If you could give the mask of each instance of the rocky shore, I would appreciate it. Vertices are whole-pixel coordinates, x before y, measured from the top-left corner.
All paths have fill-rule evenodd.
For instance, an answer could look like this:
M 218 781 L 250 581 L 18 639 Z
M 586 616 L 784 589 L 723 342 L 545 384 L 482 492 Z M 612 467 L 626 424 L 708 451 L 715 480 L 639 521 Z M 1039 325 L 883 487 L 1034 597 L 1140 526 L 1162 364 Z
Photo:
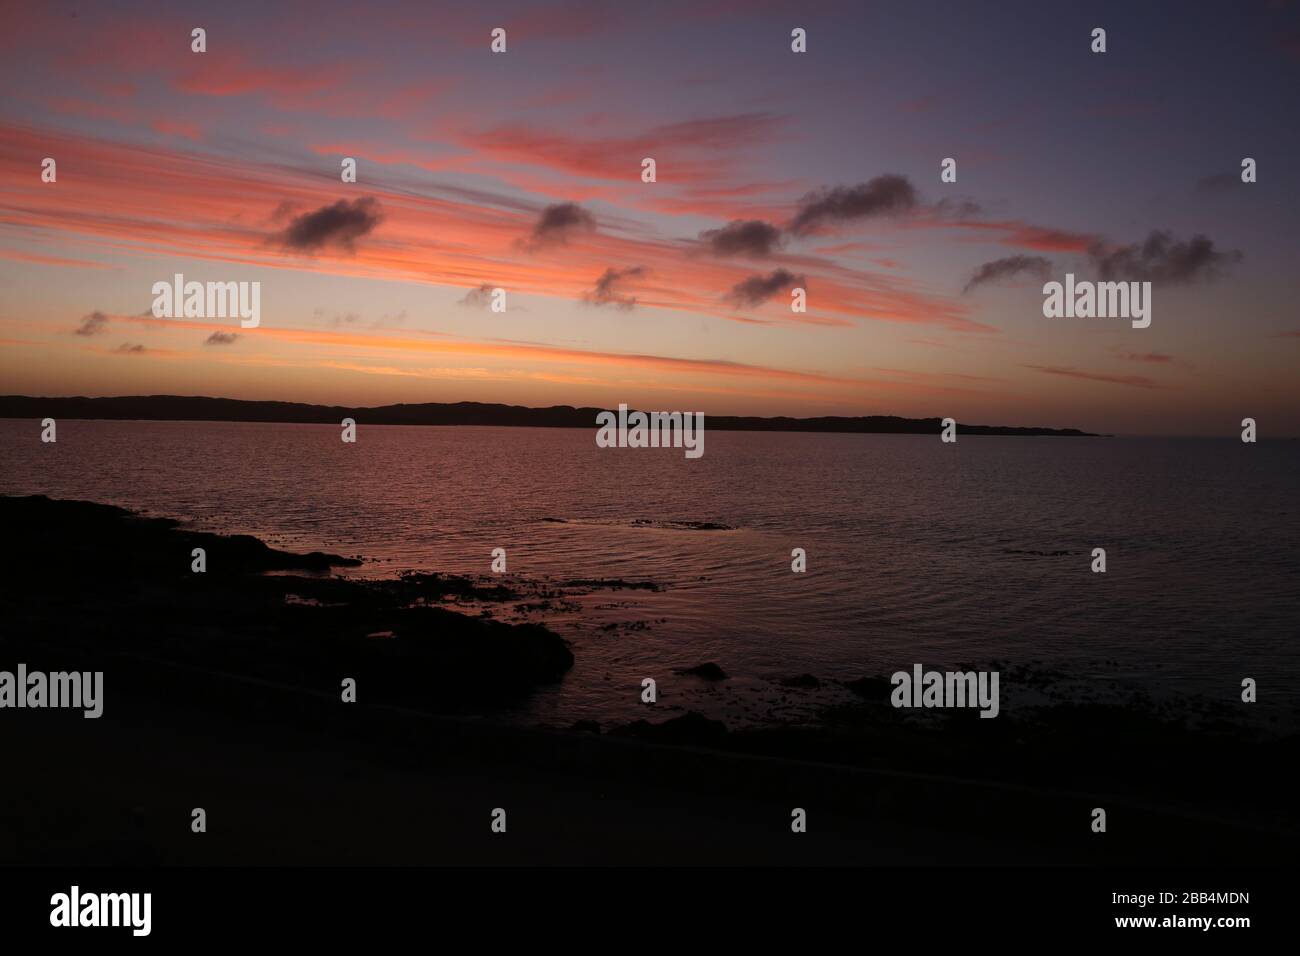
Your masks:
M 357 581 L 329 575 L 329 570 L 361 563 L 355 559 L 319 552 L 299 554 L 273 549 L 251 536 L 225 536 L 183 529 L 171 519 L 141 517 L 119 508 L 87 502 L 56 501 L 39 497 L 0 498 L 0 519 L 10 538 L 0 564 L 7 591 L 2 608 L 12 639 L 150 658 L 339 693 L 343 679 L 356 680 L 358 697 L 439 712 L 510 700 L 541 684 L 558 681 L 574 662 L 565 641 L 539 624 L 504 624 L 439 607 L 450 592 L 473 596 L 476 588 L 466 580 L 430 575 L 410 575 L 386 581 Z M 194 572 L 194 549 L 203 549 L 206 570 Z
M 1052 673 L 1002 662 L 1003 686 L 1032 689 L 1044 702 L 981 721 L 975 712 L 903 712 L 888 706 L 888 680 L 872 675 L 846 685 L 852 700 L 824 711 L 817 725 L 733 729 L 697 714 L 655 714 L 623 726 L 521 727 L 496 718 L 510 703 L 563 680 L 574 659 L 564 640 L 540 623 L 507 624 L 471 609 L 525 597 L 511 586 L 431 573 L 362 581 L 332 574 L 356 560 L 330 553 L 292 554 L 246 536 L 213 535 L 103 504 L 0 497 L 6 547 L 0 558 L 0 667 L 103 672 L 102 718 L 38 710 L 0 711 L 0 745 L 13 772 L 0 792 L 0 863 L 944 863 L 1275 863 L 1291 858 L 1300 845 L 1285 779 L 1297 755 L 1297 736 L 1243 724 L 1229 704 L 1090 699 L 1076 694 L 1052 701 Z M 1269 695 L 1261 719 L 1294 718 L 1294 705 Z M 491 833 L 488 815 L 498 807 L 510 812 L 509 840 Z M 781 683 L 791 694 L 826 682 L 802 673 Z M 190 832 L 193 807 L 207 810 L 211 833 Z M 1093 833 L 1089 816 L 1099 806 L 1108 811 L 1108 832 Z M 791 833 L 793 808 L 807 811 L 808 833 Z M 700 679 L 726 681 L 724 667 L 708 661 Z M 194 549 L 203 549 L 207 570 L 194 572 Z M 345 698 L 346 680 L 355 681 L 355 704 Z

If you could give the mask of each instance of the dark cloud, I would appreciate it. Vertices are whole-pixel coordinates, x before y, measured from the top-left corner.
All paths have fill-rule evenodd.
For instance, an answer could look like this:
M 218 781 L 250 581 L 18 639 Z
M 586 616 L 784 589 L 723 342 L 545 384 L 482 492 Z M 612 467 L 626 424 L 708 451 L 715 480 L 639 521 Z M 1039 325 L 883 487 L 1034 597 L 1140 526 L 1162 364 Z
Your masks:
M 1196 188 L 1202 192 L 1221 192 L 1231 188 L 1239 181 L 1239 176 L 1227 172 L 1210 175 L 1197 181 Z
M 1200 234 L 1186 241 L 1176 241 L 1167 231 L 1153 231 L 1143 243 L 1112 247 L 1097 242 L 1089 249 L 1089 256 L 1103 281 L 1148 281 L 1174 284 L 1213 279 L 1226 267 L 1241 260 L 1241 252 L 1216 250 L 1213 241 Z
M 278 225 L 296 214 L 302 205 L 296 202 L 282 201 L 272 213 L 271 220 Z
M 314 317 L 336 328 L 351 326 L 358 326 L 368 328 L 380 328 L 395 325 L 400 325 L 407 317 L 406 309 L 396 314 L 386 313 L 379 318 L 364 323 L 361 315 L 353 311 L 342 312 L 318 307 L 313 310 Z
M 573 233 L 580 231 L 592 231 L 597 227 L 593 216 L 576 203 L 566 202 L 550 205 L 544 208 L 528 239 L 524 246 L 531 250 L 565 244 Z
M 850 187 L 835 187 L 808 194 L 800 200 L 799 209 L 788 229 L 796 235 L 808 234 L 823 224 L 859 220 L 884 216 L 895 216 L 915 209 L 918 201 L 915 189 L 907 178 L 899 175 L 890 174 L 876 177 L 865 183 Z
M 623 279 L 643 275 L 646 270 L 642 267 L 636 266 L 618 270 L 608 267 L 598 279 L 594 290 L 584 295 L 584 301 L 593 305 L 613 305 L 624 310 L 631 310 L 637 301 L 635 296 L 627 296 L 618 292 L 614 286 Z
M 139 344 L 123 343 L 118 348 L 116 352 L 130 354 L 141 354 L 147 351 L 143 345 Z
M 282 232 L 273 237 L 281 246 L 292 250 L 310 252 L 329 246 L 336 246 L 350 253 L 354 252 L 356 241 L 371 232 L 383 219 L 378 202 L 371 197 L 364 197 L 353 201 L 341 200 L 331 205 L 294 217 Z
M 80 326 L 73 333 L 80 336 L 91 336 L 99 334 L 105 331 L 105 327 L 109 321 L 107 315 L 100 311 L 95 311 L 82 318 Z
M 346 325 L 354 325 L 361 321 L 361 317 L 358 313 L 350 311 L 346 312 L 332 311 L 319 307 L 314 310 L 313 314 L 317 319 L 328 320 L 333 327 L 338 327 Z
M 458 300 L 459 304 L 469 307 L 480 308 L 484 308 L 489 305 L 492 293 L 494 287 L 485 283 L 478 287 L 469 291 L 462 299 Z
M 1017 255 L 984 263 L 975 271 L 963 289 L 964 294 L 981 285 L 1010 278 L 1023 273 L 1027 273 L 1044 280 L 1050 275 L 1051 263 L 1046 257 Z
M 1146 353 L 1122 352 L 1117 350 L 1115 353 L 1119 358 L 1129 361 L 1152 364 L 1163 364 L 1174 362 L 1174 357 L 1167 354 L 1152 352 Z
M 773 251 L 781 247 L 781 233 L 775 225 L 759 220 L 735 220 L 720 228 L 701 232 L 699 237 L 711 253 L 718 256 L 738 256 L 766 257 Z
M 760 305 L 784 289 L 804 284 L 804 276 L 794 274 L 784 269 L 777 269 L 769 275 L 755 275 L 744 280 L 732 288 L 727 297 L 728 301 L 742 308 Z
M 216 331 L 211 334 L 205 341 L 205 345 L 229 345 L 234 343 L 240 336 L 236 333 L 231 333 Z
M 958 200 L 944 199 L 928 207 L 931 214 L 940 219 L 948 221 L 964 222 L 978 218 L 983 214 L 983 208 L 979 203 L 969 200 Z

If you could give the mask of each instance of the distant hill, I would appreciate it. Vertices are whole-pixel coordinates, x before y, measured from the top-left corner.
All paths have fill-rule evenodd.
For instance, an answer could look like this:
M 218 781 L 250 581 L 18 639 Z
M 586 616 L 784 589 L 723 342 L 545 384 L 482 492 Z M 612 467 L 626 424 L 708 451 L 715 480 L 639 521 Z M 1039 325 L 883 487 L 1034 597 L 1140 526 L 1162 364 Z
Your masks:
M 343 417 L 351 417 L 360 424 L 423 425 L 457 425 L 596 428 L 597 408 L 558 406 L 540 408 L 471 402 L 402 404 L 366 408 L 269 401 L 249 401 L 219 398 L 156 395 L 95 398 L 0 396 L 0 417 L 74 419 L 263 422 L 338 424 Z M 710 430 L 869 433 L 912 433 L 935 434 L 941 430 L 940 418 L 911 419 L 893 416 L 821 417 L 812 418 L 729 416 L 706 415 L 706 425 Z M 1098 437 L 1076 429 L 957 424 L 960 434 L 980 435 Z

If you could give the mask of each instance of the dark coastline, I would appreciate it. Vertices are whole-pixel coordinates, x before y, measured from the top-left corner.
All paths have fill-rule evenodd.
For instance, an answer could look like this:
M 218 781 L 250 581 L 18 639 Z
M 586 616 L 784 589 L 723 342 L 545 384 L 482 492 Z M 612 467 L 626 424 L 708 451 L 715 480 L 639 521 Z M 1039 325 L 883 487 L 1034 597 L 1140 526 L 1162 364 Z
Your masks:
M 329 554 L 293 555 L 249 538 L 205 534 L 101 504 L 0 497 L 3 527 L 0 669 L 103 670 L 105 716 L 30 710 L 0 712 L 0 742 L 10 766 L 42 769 L 11 776 L 0 801 L 0 863 L 876 863 L 1281 863 L 1298 850 L 1286 770 L 1298 756 L 1296 735 L 1268 738 L 1232 723 L 1227 708 L 1192 714 L 1133 699 L 1120 706 L 1084 700 L 1043 713 L 917 721 L 892 709 L 878 677 L 854 683 L 862 703 L 825 714 L 821 726 L 734 731 L 694 714 L 612 728 L 521 727 L 490 719 L 498 705 L 563 678 L 573 659 L 563 640 L 539 624 L 509 625 L 444 607 L 452 596 L 511 599 L 469 580 L 429 574 L 365 583 L 327 575 L 351 559 Z M 511 841 L 493 841 L 487 821 L 494 806 L 510 808 Z M 809 840 L 790 840 L 790 807 L 809 809 Z M 213 824 L 206 838 L 189 833 L 189 810 L 204 806 Z M 1091 834 L 1088 815 L 1095 805 L 1108 809 L 1111 832 Z M 340 677 L 358 679 L 357 703 L 340 702 Z M 1033 683 L 1043 676 L 1005 664 L 1005 679 Z M 208 572 L 190 573 L 191 548 L 207 550 Z
M 103 420 L 212 421 L 336 424 L 348 416 L 359 424 L 594 428 L 599 408 L 563 406 L 540 408 L 468 402 L 401 404 L 369 408 L 187 396 L 57 397 L 0 396 L 0 418 L 40 418 Z M 830 433 L 937 434 L 941 429 L 940 418 L 915 419 L 887 416 L 793 418 L 708 415 L 708 428 L 718 431 L 773 431 Z M 958 432 L 970 435 L 1039 437 L 1102 437 L 1075 429 L 957 424 Z

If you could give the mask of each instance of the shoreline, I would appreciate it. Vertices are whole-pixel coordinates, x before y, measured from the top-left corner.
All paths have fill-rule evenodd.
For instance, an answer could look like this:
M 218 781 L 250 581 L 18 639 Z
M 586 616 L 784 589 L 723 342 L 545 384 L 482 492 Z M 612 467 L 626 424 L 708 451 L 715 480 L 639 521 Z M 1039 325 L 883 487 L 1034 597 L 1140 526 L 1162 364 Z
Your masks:
M 0 569 L 13 585 L 2 599 L 8 627 L 0 641 L 0 667 L 23 660 L 30 668 L 104 671 L 104 716 L 94 721 L 59 713 L 0 711 L 0 730 L 19 761 L 57 752 L 56 784 L 33 774 L 0 805 L 0 816 L 39 806 L 46 817 L 75 816 L 85 793 L 99 789 L 108 804 L 145 807 L 136 846 L 64 848 L 81 862 L 196 861 L 182 813 L 171 833 L 153 815 L 181 813 L 157 803 L 183 779 L 237 807 L 242 824 L 209 859 L 224 862 L 475 862 L 484 851 L 475 835 L 400 844 L 387 819 L 389 802 L 418 793 L 458 821 L 506 802 L 557 827 L 524 855 L 587 862 L 788 860 L 792 862 L 961 862 L 963 853 L 995 854 L 1020 862 L 1279 861 L 1299 847 L 1282 774 L 1297 752 L 1295 733 L 1272 740 L 1207 711 L 1202 729 L 1189 731 L 1185 716 L 1136 701 L 1120 706 L 1079 700 L 1028 719 L 1005 711 L 994 721 L 969 712 L 910 715 L 890 708 L 873 677 L 860 682 L 860 701 L 827 711 L 823 726 L 732 729 L 694 713 L 615 726 L 518 726 L 493 719 L 500 707 L 564 678 L 574 657 L 561 639 L 541 625 L 506 625 L 435 604 L 443 592 L 474 593 L 475 582 L 436 574 L 362 583 L 320 574 L 348 560 L 338 555 L 278 552 L 257 541 L 182 530 L 168 519 L 140 518 L 120 508 L 36 497 L 0 500 L 13 539 Z M 838 836 L 811 849 L 788 841 L 788 807 L 810 805 L 821 830 Z M 327 850 L 313 829 L 347 805 L 367 818 Z M 0 851 L 4 863 L 40 860 L 39 823 Z M 1089 842 L 1087 812 L 1100 804 L 1117 820 L 1108 843 Z M 210 549 L 207 576 L 190 574 L 188 548 L 199 539 Z M 343 673 L 357 677 L 357 703 L 342 703 L 338 688 Z M 1251 786 L 1246 793 L 1224 766 L 1249 766 Z M 82 775 L 107 760 L 135 770 Z M 655 821 L 673 820 L 673 836 L 655 839 Z M 905 839 L 888 853 L 880 847 L 881 832 Z M 1006 665 L 1014 681 L 1045 680 Z M 288 574 L 305 563 L 317 569 L 313 578 Z M 318 603 L 284 603 L 290 592 Z M 248 567 L 219 569 L 237 555 Z

